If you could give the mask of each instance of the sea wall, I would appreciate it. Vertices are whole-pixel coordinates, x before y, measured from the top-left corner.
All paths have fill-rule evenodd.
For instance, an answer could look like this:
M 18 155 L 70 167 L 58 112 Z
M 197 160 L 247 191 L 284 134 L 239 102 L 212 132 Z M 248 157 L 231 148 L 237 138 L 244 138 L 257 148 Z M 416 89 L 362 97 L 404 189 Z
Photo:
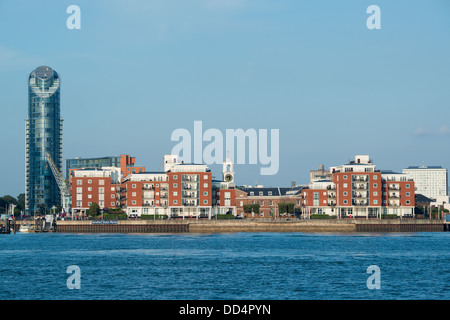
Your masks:
M 370 232 L 440 232 L 445 230 L 443 221 L 429 220 L 369 220 L 361 219 L 359 220 L 308 220 L 274 221 L 222 220 L 171 220 L 167 221 L 161 220 L 151 221 L 153 220 L 97 221 L 58 221 L 56 231 L 64 233 L 221 233 L 244 232 L 329 232 L 333 233 Z

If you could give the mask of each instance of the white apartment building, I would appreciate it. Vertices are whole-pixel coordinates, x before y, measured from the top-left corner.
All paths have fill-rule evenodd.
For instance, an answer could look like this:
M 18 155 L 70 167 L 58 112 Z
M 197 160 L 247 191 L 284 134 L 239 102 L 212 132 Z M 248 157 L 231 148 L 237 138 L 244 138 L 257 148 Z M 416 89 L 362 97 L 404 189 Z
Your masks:
M 448 195 L 448 178 L 447 169 L 440 166 L 411 166 L 403 170 L 403 173 L 415 181 L 416 193 L 421 194 L 425 196 L 433 199 L 437 199 Z

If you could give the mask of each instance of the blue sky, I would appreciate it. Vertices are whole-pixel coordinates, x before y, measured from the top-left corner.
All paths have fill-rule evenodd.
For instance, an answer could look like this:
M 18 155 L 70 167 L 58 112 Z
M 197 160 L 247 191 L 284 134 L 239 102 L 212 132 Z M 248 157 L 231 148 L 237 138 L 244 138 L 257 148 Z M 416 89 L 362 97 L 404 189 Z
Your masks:
M 52 66 L 62 77 L 61 101 L 64 124 L 63 156 L 67 158 L 130 154 L 150 170 L 158 170 L 163 155 L 169 153 L 175 143 L 169 140 L 174 129 L 185 128 L 192 132 L 195 119 L 203 121 L 203 129 L 280 129 L 280 168 L 277 175 L 260 176 L 260 165 L 240 165 L 235 167 L 237 184 L 262 184 L 266 186 L 289 186 L 290 182 L 307 183 L 310 170 L 322 163 L 327 166 L 343 164 L 356 154 L 370 154 L 378 168 L 400 171 L 404 167 L 421 164 L 449 166 L 450 112 L 450 3 L 446 0 L 409 1 L 363 0 L 334 1 L 264 0 L 190 0 L 140 1 L 100 0 L 96 1 L 28 0 L 30 1 L 0 1 L 0 96 L 1 120 L 0 195 L 9 194 L 15 196 L 24 191 L 25 121 L 27 114 L 27 78 L 30 72 L 40 65 Z M 366 28 L 367 7 L 374 4 L 381 8 L 381 30 L 370 30 Z M 81 30 L 68 30 L 66 7 L 76 3 L 81 9 Z M 220 177 L 221 167 L 212 165 L 214 175 Z

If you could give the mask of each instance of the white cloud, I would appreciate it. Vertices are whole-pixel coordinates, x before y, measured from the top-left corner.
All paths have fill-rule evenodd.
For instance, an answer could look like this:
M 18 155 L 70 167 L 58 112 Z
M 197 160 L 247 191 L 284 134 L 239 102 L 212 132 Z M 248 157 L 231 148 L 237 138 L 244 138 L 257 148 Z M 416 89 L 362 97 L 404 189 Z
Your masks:
M 438 131 L 438 134 L 442 135 L 446 135 L 450 134 L 450 128 L 447 126 L 446 125 L 442 126 Z
M 450 135 L 450 127 L 444 125 L 437 130 L 428 130 L 421 127 L 417 128 L 414 132 L 414 135 L 420 136 L 429 135 L 435 135 L 433 136 L 440 135 Z

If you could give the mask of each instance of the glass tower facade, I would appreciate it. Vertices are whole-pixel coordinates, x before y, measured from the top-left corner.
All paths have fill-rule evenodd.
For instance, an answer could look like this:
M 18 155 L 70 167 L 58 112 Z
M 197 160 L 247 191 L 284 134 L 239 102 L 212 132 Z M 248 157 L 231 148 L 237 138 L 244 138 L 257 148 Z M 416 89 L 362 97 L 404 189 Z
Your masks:
M 47 153 L 50 154 L 57 168 L 61 173 L 62 167 L 62 119 L 60 115 L 60 77 L 52 68 L 45 66 L 40 66 L 31 73 L 28 80 L 28 115 L 26 119 L 26 189 L 26 209 L 30 213 L 45 209 L 50 209 L 54 206 L 58 206 L 61 202 L 59 189 L 46 158 Z

